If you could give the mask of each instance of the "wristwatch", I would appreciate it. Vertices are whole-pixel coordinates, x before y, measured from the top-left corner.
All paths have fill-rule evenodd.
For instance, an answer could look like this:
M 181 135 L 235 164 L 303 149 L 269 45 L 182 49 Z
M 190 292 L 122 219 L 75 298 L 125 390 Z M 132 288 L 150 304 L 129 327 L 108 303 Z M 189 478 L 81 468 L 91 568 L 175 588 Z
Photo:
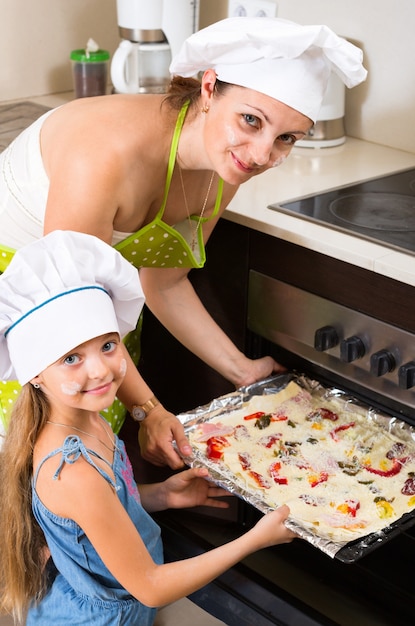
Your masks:
M 135 421 L 140 422 L 144 420 L 147 416 L 151 410 L 161 403 L 159 401 L 154 395 L 150 400 L 141 405 L 133 405 L 131 412 L 132 417 Z

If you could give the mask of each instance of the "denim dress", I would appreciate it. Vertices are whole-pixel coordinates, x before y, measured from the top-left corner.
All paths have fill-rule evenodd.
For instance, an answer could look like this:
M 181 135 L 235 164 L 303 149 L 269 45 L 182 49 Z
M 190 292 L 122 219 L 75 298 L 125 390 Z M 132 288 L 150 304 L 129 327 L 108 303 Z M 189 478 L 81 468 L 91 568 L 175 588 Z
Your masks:
M 62 447 L 53 451 L 43 459 L 36 470 L 32 485 L 32 506 L 34 514 L 45 535 L 53 563 L 53 578 L 46 594 L 38 604 L 33 604 L 29 610 L 26 626 L 54 624 L 58 626 L 70 625 L 119 626 L 152 626 L 157 609 L 146 607 L 129 594 L 112 575 L 106 567 L 83 531 L 73 520 L 55 515 L 42 504 L 36 491 L 36 483 L 39 470 L 48 458 L 60 454 L 62 459 L 54 476 L 56 480 L 65 464 L 73 464 L 81 457 L 91 464 L 116 491 L 121 502 L 134 523 L 154 561 L 158 564 L 163 563 L 163 551 L 159 527 L 142 507 L 138 491 L 134 480 L 132 468 L 123 443 L 115 436 L 116 447 L 112 469 L 115 477 L 115 481 L 94 462 L 94 458 L 101 458 L 94 451 L 86 448 L 79 436 L 71 435 L 66 438 Z

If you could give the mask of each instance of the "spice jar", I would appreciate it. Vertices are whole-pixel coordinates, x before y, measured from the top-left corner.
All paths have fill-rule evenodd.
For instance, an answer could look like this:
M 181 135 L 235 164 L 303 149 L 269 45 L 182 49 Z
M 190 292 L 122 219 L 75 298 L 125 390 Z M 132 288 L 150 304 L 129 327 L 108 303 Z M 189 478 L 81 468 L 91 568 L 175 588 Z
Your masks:
M 97 96 L 106 94 L 108 74 L 108 66 L 110 55 L 108 51 L 99 49 L 95 51 L 81 49 L 71 51 L 70 57 L 72 64 L 73 76 L 75 95 L 77 98 Z

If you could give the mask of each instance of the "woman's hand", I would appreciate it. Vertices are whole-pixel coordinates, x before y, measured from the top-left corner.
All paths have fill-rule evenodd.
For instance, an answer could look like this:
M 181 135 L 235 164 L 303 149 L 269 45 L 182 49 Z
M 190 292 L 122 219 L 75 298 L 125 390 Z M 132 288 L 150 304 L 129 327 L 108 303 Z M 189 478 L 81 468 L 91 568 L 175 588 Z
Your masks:
M 168 466 L 172 469 L 176 470 L 184 467 L 184 463 L 181 457 L 176 451 L 173 446 L 173 441 L 175 441 L 180 452 L 183 456 L 190 456 L 193 452 L 185 435 L 183 426 L 174 414 L 167 411 L 160 405 L 158 404 L 140 424 L 139 435 L 139 442 L 141 454 L 144 459 L 157 466 Z
M 265 356 L 259 359 L 247 359 L 246 367 L 246 371 L 242 374 L 243 378 L 236 382 L 236 387 L 241 387 L 244 385 L 249 385 L 274 374 L 281 374 L 286 371 L 286 368 L 269 356 Z
M 184 508 L 196 506 L 209 506 L 219 508 L 228 508 L 228 503 L 215 499 L 222 497 L 231 495 L 226 490 L 216 486 L 208 480 L 209 476 L 209 471 L 205 468 L 192 468 L 171 476 L 162 484 L 166 491 L 166 508 Z
M 232 381 L 236 388 L 254 383 L 264 379 L 274 374 L 286 372 L 286 368 L 277 362 L 270 356 L 266 356 L 258 359 L 248 359 L 247 357 L 243 357 L 238 365 L 235 369 L 237 373 L 234 377 Z

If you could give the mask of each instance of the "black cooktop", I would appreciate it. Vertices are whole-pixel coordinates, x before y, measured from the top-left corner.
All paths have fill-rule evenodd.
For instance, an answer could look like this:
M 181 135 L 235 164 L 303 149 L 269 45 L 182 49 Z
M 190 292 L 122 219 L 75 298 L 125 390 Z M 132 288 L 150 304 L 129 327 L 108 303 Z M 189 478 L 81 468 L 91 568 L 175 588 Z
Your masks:
M 361 183 L 345 186 L 323 194 L 305 197 L 293 202 L 281 204 L 272 204 L 268 208 L 289 214 L 293 214 L 310 221 L 326 225 L 334 229 L 358 236 L 364 239 L 380 243 L 390 248 L 415 254 L 415 167 L 398 173 L 369 180 Z

